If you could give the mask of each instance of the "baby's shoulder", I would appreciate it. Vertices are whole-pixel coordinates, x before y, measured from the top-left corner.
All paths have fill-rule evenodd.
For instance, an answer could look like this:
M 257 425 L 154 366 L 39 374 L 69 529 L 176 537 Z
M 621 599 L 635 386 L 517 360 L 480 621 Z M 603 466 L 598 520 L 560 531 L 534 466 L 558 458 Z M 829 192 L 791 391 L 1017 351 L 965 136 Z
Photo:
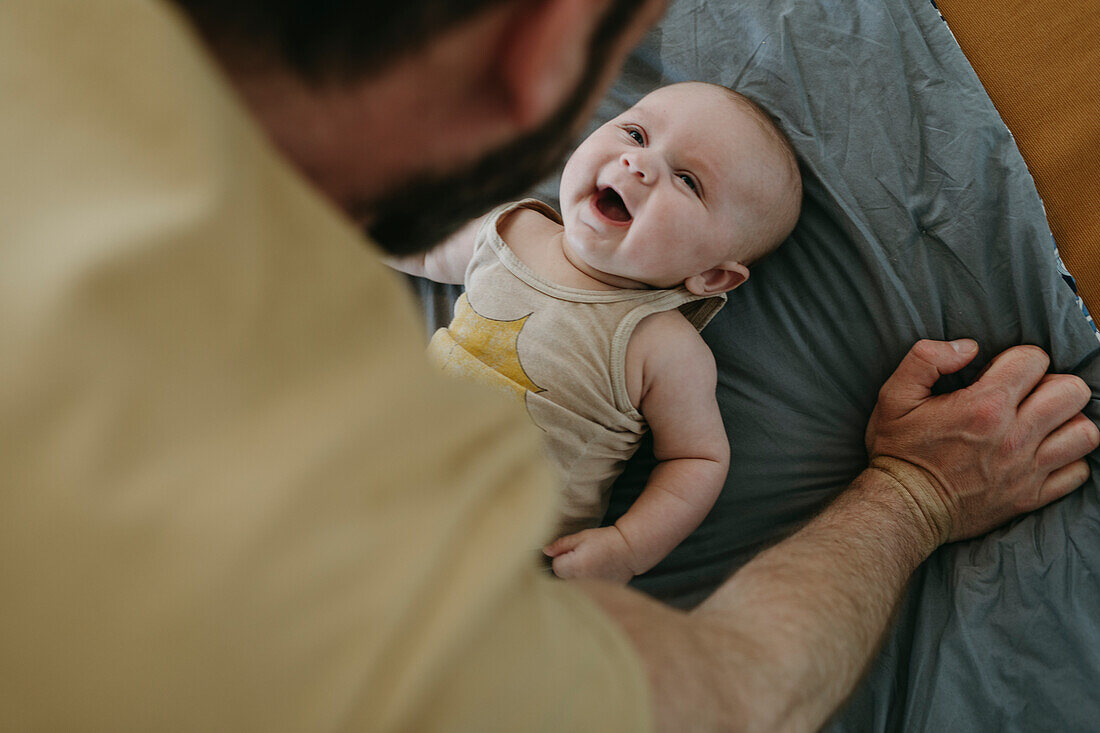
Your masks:
M 498 220 L 496 225 L 497 231 L 504 242 L 509 245 L 512 249 L 521 248 L 527 243 L 544 241 L 552 236 L 561 229 L 561 225 L 551 219 L 546 215 L 535 209 L 524 207 L 519 207 L 502 215 Z
M 715 369 L 714 358 L 709 348 L 695 327 L 678 309 L 650 314 L 640 321 L 628 341 L 626 356 L 626 374 L 627 388 L 633 404 L 639 405 L 644 395 L 654 384 L 674 379 L 694 380 L 709 376 Z
M 631 337 L 632 341 L 648 342 L 654 340 L 661 342 L 668 338 L 690 342 L 704 343 L 697 329 L 677 307 L 667 310 L 650 314 L 641 319 L 635 328 Z

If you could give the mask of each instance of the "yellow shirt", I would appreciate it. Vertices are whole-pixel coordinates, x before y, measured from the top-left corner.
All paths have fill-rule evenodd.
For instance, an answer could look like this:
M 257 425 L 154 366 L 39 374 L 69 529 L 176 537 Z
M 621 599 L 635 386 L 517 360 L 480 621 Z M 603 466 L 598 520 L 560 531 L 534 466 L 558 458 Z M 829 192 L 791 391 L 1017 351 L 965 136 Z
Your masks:
M 639 730 L 652 725 L 641 666 L 621 632 L 580 593 L 539 573 L 529 552 L 552 527 L 554 494 L 532 427 L 515 407 L 437 377 L 425 364 L 419 324 L 402 285 L 377 262 L 377 253 L 271 149 L 181 18 L 170 7 L 148 0 L 6 0 L 0 3 L 0 730 Z

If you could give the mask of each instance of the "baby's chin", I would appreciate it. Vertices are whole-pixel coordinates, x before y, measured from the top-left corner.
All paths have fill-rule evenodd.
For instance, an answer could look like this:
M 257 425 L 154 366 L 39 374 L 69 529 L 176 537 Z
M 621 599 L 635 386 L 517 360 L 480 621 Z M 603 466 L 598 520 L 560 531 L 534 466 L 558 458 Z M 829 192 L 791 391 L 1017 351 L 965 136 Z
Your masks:
M 567 249 L 566 255 L 572 264 L 587 275 L 607 285 L 622 289 L 659 289 L 660 287 L 650 283 L 651 278 L 624 267 L 612 257 L 608 257 L 609 252 L 597 242 L 590 242 L 582 238 L 570 240 L 568 230 L 563 244 Z

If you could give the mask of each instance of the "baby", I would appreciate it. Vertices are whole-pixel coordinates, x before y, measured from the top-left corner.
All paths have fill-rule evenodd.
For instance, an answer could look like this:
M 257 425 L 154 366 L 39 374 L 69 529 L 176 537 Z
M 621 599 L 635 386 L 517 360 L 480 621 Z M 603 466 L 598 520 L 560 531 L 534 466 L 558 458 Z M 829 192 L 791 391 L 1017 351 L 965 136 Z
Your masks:
M 561 217 L 546 204 L 531 199 L 497 208 L 425 255 L 389 263 L 401 270 L 441 282 L 466 284 L 450 326 L 435 333 L 428 351 L 446 371 L 487 381 L 523 401 L 531 418 L 545 433 L 547 449 L 565 485 L 559 538 L 543 549 L 559 577 L 594 577 L 623 582 L 653 567 L 701 523 L 717 498 L 729 469 L 729 445 L 717 403 L 715 360 L 698 332 L 725 302 L 725 293 L 746 282 L 749 265 L 778 246 L 794 228 L 801 202 L 801 183 L 793 149 L 766 114 L 743 96 L 717 85 L 689 82 L 660 88 L 591 134 L 567 161 L 560 185 Z M 596 528 L 606 509 L 610 487 L 647 428 L 652 431 L 656 466 L 638 500 L 611 526 Z

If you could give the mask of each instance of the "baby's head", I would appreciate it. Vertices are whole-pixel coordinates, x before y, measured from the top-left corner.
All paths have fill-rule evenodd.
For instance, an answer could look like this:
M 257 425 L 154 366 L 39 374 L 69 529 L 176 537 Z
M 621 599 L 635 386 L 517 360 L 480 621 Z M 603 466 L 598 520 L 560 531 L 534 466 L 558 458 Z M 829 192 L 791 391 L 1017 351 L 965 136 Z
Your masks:
M 672 287 L 682 283 L 696 295 L 729 291 L 748 278 L 748 266 L 777 247 L 790 234 L 798 217 L 801 201 L 801 181 L 793 149 L 765 112 L 742 95 L 717 85 L 689 81 L 660 88 L 591 134 L 566 162 L 560 190 L 567 258 L 588 275 L 618 287 Z

